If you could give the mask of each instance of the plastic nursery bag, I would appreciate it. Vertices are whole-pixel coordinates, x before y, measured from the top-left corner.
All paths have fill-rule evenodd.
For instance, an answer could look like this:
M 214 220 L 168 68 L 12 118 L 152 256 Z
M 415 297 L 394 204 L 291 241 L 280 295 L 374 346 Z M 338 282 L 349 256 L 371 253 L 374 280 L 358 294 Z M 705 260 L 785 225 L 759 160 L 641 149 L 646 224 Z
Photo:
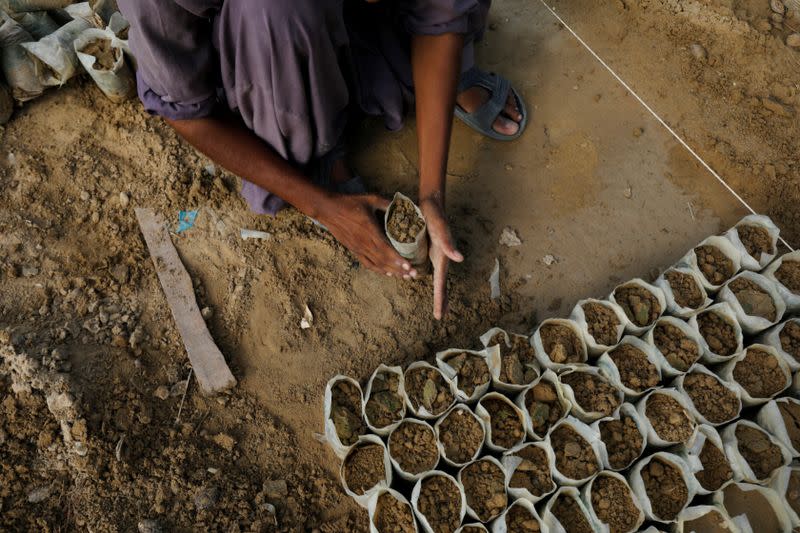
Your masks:
M 673 388 L 663 388 L 652 391 L 640 399 L 636 404 L 636 408 L 640 419 L 647 429 L 647 436 L 648 444 L 652 446 L 662 448 L 682 443 L 666 440 L 660 437 L 656 431 L 650 419 L 646 414 L 648 401 L 656 395 L 665 395 L 677 401 L 679 405 L 683 408 L 684 413 L 696 430 L 696 422 L 688 406 L 689 402 L 687 398 L 677 390 Z
M 487 392 L 492 382 L 492 377 L 496 371 L 499 375 L 500 358 L 498 345 L 479 351 L 460 349 L 449 349 L 436 353 L 436 364 L 448 380 L 454 383 L 457 400 L 467 403 L 474 403 Z M 455 357 L 461 354 L 467 354 L 468 358 L 473 357 L 478 358 L 486 364 L 488 373 L 481 383 L 474 383 L 464 382 L 469 378 L 460 375 L 459 371 L 451 365 Z M 468 386 L 473 389 L 471 393 L 465 390 Z
M 548 531 L 551 533 L 569 533 L 555 515 L 552 509 L 559 497 L 565 497 L 573 499 L 584 516 L 587 522 L 594 532 L 601 533 L 608 533 L 609 529 L 606 524 L 593 523 L 589 512 L 581 498 L 579 490 L 577 488 L 569 486 L 565 486 L 559 488 L 555 493 L 548 501 L 542 513 L 542 531 Z
M 711 513 L 716 513 L 719 517 L 722 523 L 715 523 L 716 527 L 725 529 L 730 533 L 744 533 L 728 514 L 723 507 L 716 505 L 696 505 L 698 506 L 687 507 L 679 514 L 676 525 L 674 529 L 674 533 L 708 533 L 705 531 L 701 531 L 690 526 L 690 523 Z
M 763 404 L 787 389 L 791 385 L 792 375 L 788 365 L 774 347 L 758 344 L 752 344 L 741 352 L 737 354 L 729 361 L 724 365 L 717 369 L 717 374 L 721 378 L 734 386 L 738 386 L 743 405 L 746 407 Z M 734 375 L 734 370 L 738 364 L 746 357 L 751 350 L 759 350 L 767 353 L 773 356 L 777 361 L 778 366 L 784 375 L 785 379 L 784 386 L 779 390 L 768 397 L 754 397 L 746 390 L 744 386 L 737 381 Z
M 0 8 L 10 13 L 17 13 L 39 11 L 45 11 L 63 8 L 71 4 L 73 0 L 0 0 Z
M 760 409 L 755 420 L 759 426 L 767 431 L 789 450 L 794 457 L 800 457 L 800 450 L 795 445 L 798 439 L 796 424 L 792 423 L 792 427 L 787 427 L 782 414 L 780 408 L 789 406 L 795 409 L 800 409 L 800 401 L 794 398 L 788 397 L 783 397 L 768 402 Z M 793 433 L 795 437 L 794 444 L 792 437 Z
M 646 333 L 643 338 L 646 343 L 653 347 L 655 356 L 662 373 L 663 377 L 673 377 L 681 375 L 688 371 L 691 366 L 697 362 L 703 354 L 703 341 L 698 331 L 683 320 L 675 317 L 667 316 L 661 316 Z M 672 326 L 676 328 L 690 341 L 695 344 L 699 353 L 696 360 L 685 369 L 677 368 L 667 359 L 668 354 L 662 353 L 655 340 L 655 330 L 660 324 Z
M 777 252 L 777 243 L 780 230 L 772 221 L 769 217 L 762 215 L 747 215 L 733 227 L 726 232 L 725 235 L 737 249 L 740 253 L 741 257 L 741 268 L 752 271 L 759 271 L 773 260 Z M 772 252 L 762 252 L 758 258 L 750 255 L 742 241 L 740 231 L 744 226 L 753 226 L 763 229 L 768 233 Z
M 364 397 L 364 417 L 367 427 L 373 432 L 381 436 L 387 436 L 405 418 L 407 406 L 407 399 L 405 391 L 403 374 L 402 369 L 398 366 L 388 366 L 380 363 L 368 381 Z M 394 400 L 392 396 L 397 396 L 401 405 L 399 406 L 400 412 L 396 419 L 389 424 L 382 427 L 378 427 L 372 423 L 369 416 L 367 406 L 369 405 L 373 395 L 373 388 L 375 388 L 375 395 L 383 393 L 386 396 L 381 398 L 374 398 L 376 402 L 390 403 Z M 386 373 L 398 376 L 398 386 L 396 394 L 387 389 L 381 388 L 377 390 L 376 377 Z
M 774 281 L 777 289 L 779 293 L 784 300 L 788 312 L 796 313 L 800 312 L 800 292 L 790 290 L 786 285 L 780 282 L 776 274 L 785 262 L 793 262 L 800 263 L 800 250 L 785 254 L 772 263 L 762 272 L 765 277 Z
M 389 494 L 402 504 L 409 507 L 408 508 L 413 517 L 413 509 L 409 501 L 400 493 L 393 489 L 386 487 L 376 490 L 375 492 L 369 500 L 367 506 L 370 523 L 370 533 L 381 533 L 378 527 L 378 521 L 377 510 L 378 502 L 382 495 Z M 413 522 L 414 533 L 418 532 L 417 520 L 414 517 Z
M 748 483 L 736 483 L 732 485 L 745 493 L 755 491 L 765 498 L 770 507 L 773 512 L 778 524 L 778 530 L 784 533 L 789 533 L 791 530 L 791 521 L 787 513 L 784 501 L 777 492 L 770 488 Z M 739 527 L 742 533 L 762 533 L 759 528 L 760 524 L 751 524 L 745 513 L 734 515 L 733 510 L 724 504 L 725 500 L 725 495 L 723 491 L 719 491 L 713 494 L 713 501 L 715 504 L 725 508 L 726 512 Z M 745 498 L 746 502 L 750 502 L 750 498 Z M 758 513 L 758 509 L 753 511 Z M 747 503 L 743 504 L 747 507 Z
M 639 278 L 635 278 L 617 286 L 611 293 L 608 298 L 612 302 L 620 306 L 625 313 L 628 319 L 626 326 L 626 332 L 633 335 L 640 336 L 666 311 L 666 299 L 662 290 L 654 285 L 650 284 Z M 620 300 L 618 292 L 621 288 L 638 287 L 652 294 L 657 302 L 658 306 L 658 316 L 651 320 L 650 315 L 650 310 L 645 306 L 635 309 L 626 310 L 625 302 Z M 643 325 L 640 325 L 635 322 L 647 322 Z M 629 310 L 632 314 L 632 316 L 628 316 Z
M 460 494 L 461 504 L 459 513 L 460 521 L 463 521 L 467 507 L 465 494 L 462 486 L 454 477 L 444 472 L 434 470 L 426 473 L 417 481 L 412 490 L 411 499 L 411 503 L 415 511 L 420 524 L 422 525 L 422 529 L 427 533 L 435 533 L 428 520 L 419 507 L 419 501 L 422 485 L 428 479 L 435 476 L 441 476 L 451 481 L 457 488 Z
M 392 483 L 392 469 L 387 448 L 381 439 L 374 435 L 363 435 L 344 457 L 342 463 L 340 470 L 340 480 L 347 495 L 354 499 L 361 507 L 367 508 L 370 498 L 377 492 L 382 489 L 390 487 Z M 351 455 L 360 448 L 371 445 L 377 445 L 381 447 L 383 451 L 383 461 L 384 465 L 385 479 L 380 481 L 360 495 L 353 492 L 349 487 L 346 476 L 346 466 Z
M 487 461 L 493 464 L 502 472 L 504 481 L 507 479 L 507 472 L 501 463 L 495 458 L 491 456 L 486 456 L 475 460 L 478 461 Z M 472 519 L 480 521 L 483 521 L 476 511 L 471 507 L 467 499 L 467 515 Z M 462 475 L 464 471 L 472 462 L 459 469 L 457 476 L 457 480 L 460 486 L 464 487 L 464 483 L 462 479 Z M 486 524 L 496 517 L 493 517 L 485 521 Z M 465 491 L 466 496 L 466 488 Z
M 696 246 L 689 251 L 679 263 L 683 263 L 687 265 L 699 275 L 706 291 L 710 293 L 714 293 L 720 289 L 723 283 L 715 284 L 706 278 L 698 264 L 695 248 L 707 245 L 715 248 L 721 252 L 725 257 L 731 261 L 732 267 L 732 276 L 739 272 L 741 268 L 741 255 L 738 249 L 727 238 L 719 236 L 710 236 L 702 241 Z
M 61 27 L 55 32 L 35 42 L 24 43 L 20 45 L 34 58 L 38 76 L 44 86 L 61 86 L 77 72 L 79 61 L 73 46 L 73 42 L 82 32 L 90 27 L 89 23 L 82 19 L 75 19 Z
M 427 264 L 428 258 L 428 242 L 427 229 L 424 217 L 421 209 L 406 196 L 396 191 L 393 199 L 386 212 L 384 218 L 384 228 L 387 236 L 390 242 L 395 249 L 401 256 L 410 261 L 412 265 L 419 266 Z M 411 203 L 417 216 L 421 219 L 423 223 L 420 229 L 411 238 L 411 242 L 402 242 L 396 239 L 391 233 L 389 227 L 390 220 L 395 210 L 404 200 Z
M 555 463 L 555 457 L 552 448 L 545 442 L 525 442 L 504 453 L 502 459 L 502 463 L 507 473 L 506 482 L 506 490 L 511 499 L 524 499 L 534 504 L 543 499 L 557 489 L 557 486 L 553 480 L 552 475 Z M 525 468 L 533 461 L 527 461 L 518 455 L 523 449 L 534 448 L 541 451 L 545 458 L 546 465 L 536 464 L 547 470 L 550 480 L 549 487 L 545 488 L 540 494 L 533 494 L 528 488 L 522 487 L 511 487 L 510 484 L 513 476 L 521 465 Z M 522 465 L 525 461 L 527 465 Z
M 786 466 L 782 467 L 775 472 L 769 486 L 773 490 L 786 502 L 788 503 L 790 491 L 789 485 L 792 474 L 800 473 L 800 467 L 796 466 Z M 793 528 L 800 527 L 800 516 L 794 509 L 791 504 L 783 506 L 790 520 Z M 798 495 L 793 495 L 796 501 Z
M 627 475 L 630 486 L 634 493 L 638 496 L 640 505 L 648 520 L 653 520 L 666 523 L 675 523 L 679 514 L 678 512 L 674 518 L 669 519 L 657 516 L 653 509 L 652 503 L 647 493 L 641 472 L 652 460 L 657 458 L 667 463 L 677 469 L 680 473 L 684 484 L 687 490 L 687 498 L 683 508 L 685 509 L 697 493 L 697 488 L 699 484 L 694 477 L 694 473 L 684 460 L 675 454 L 664 452 L 657 452 L 642 459 L 633 466 Z
M 336 375 L 326 383 L 323 408 L 324 418 L 324 436 L 321 440 L 329 445 L 337 456 L 342 460 L 353 446 L 351 445 L 346 445 L 341 442 L 338 435 L 332 414 L 333 409 L 332 400 L 332 388 L 340 381 L 345 381 L 351 384 L 357 388 L 359 395 L 358 407 L 363 407 L 363 394 L 360 386 L 357 381 L 347 376 L 341 375 Z M 363 411 L 357 414 L 363 419 Z
M 461 403 L 457 403 L 438 419 L 434 425 L 434 430 L 439 448 L 440 456 L 444 462 L 450 466 L 459 468 L 479 457 L 485 443 L 486 437 L 486 429 L 483 421 L 467 406 Z M 462 462 L 458 462 L 447 456 L 446 451 L 441 435 L 441 428 L 443 421 L 452 416 L 459 416 L 459 415 L 472 418 L 479 424 L 483 435 L 481 443 L 476 449 L 472 456 L 466 461 Z
M 759 333 L 775 324 L 781 320 L 786 310 L 786 306 L 773 281 L 757 273 L 747 271 L 743 271 L 723 286 L 717 297 L 718 301 L 725 301 L 731 306 L 742 328 L 743 332 L 751 335 Z M 735 280 L 740 278 L 745 279 L 752 282 L 767 293 L 767 298 L 761 293 L 749 294 L 750 301 L 741 302 L 730 288 L 730 284 Z M 754 313 L 765 312 L 765 306 L 769 305 L 771 299 L 775 312 L 775 318 L 770 320 Z
M 624 337 L 618 345 L 599 357 L 596 364 L 609 379 L 613 385 L 623 391 L 623 392 L 628 399 L 638 398 L 655 387 L 650 387 L 638 390 L 628 387 L 623 381 L 617 363 L 612 359 L 611 354 L 613 351 L 624 345 L 629 345 L 643 353 L 650 364 L 656 369 L 658 376 L 658 383 L 661 383 L 661 367 L 659 358 L 655 347 L 632 335 L 629 335 Z
M 737 353 L 741 351 L 743 347 L 743 336 L 741 327 L 732 309 L 728 303 L 722 302 L 711 306 L 697 313 L 690 318 L 689 325 L 700 333 L 703 352 L 701 360 L 709 364 L 713 364 L 727 361 Z M 736 349 L 729 355 L 722 355 L 713 350 L 699 326 L 698 318 L 707 313 L 712 313 L 716 315 L 732 328 L 736 344 Z
M 713 302 L 707 295 L 701 275 L 697 271 L 685 266 L 675 266 L 668 269 L 657 278 L 653 284 L 663 290 L 667 306 L 667 313 L 673 316 L 681 318 L 687 318 L 698 311 L 703 309 Z M 677 303 L 675 293 L 667 278 L 667 274 L 672 271 L 681 275 L 689 276 L 696 285 L 701 297 L 702 303 L 696 307 L 689 307 Z
M 390 434 L 387 440 L 387 445 L 388 457 L 396 472 L 403 479 L 407 481 L 415 481 L 421 478 L 425 472 L 415 473 L 407 471 L 401 466 L 396 457 L 392 455 L 391 445 L 392 439 L 392 435 Z M 416 424 L 429 429 L 435 440 L 435 433 L 432 427 L 426 422 L 412 418 L 406 418 L 392 431 L 394 432 L 403 424 Z M 434 469 L 438 463 L 438 459 L 442 456 L 439 452 L 436 463 L 433 467 Z M 440 448 L 437 445 L 437 450 L 441 452 Z
M 582 500 L 586 507 L 591 521 L 597 524 L 607 524 L 598 515 L 592 503 L 592 488 L 595 482 L 604 477 L 612 477 L 623 483 L 627 489 L 635 507 L 638 511 L 638 515 L 632 527 L 620 533 L 631 533 L 636 532 L 645 520 L 645 516 L 637 497 L 633 492 L 625 478 L 617 472 L 605 471 L 592 478 L 581 490 L 581 494 Z
M 35 12 L 27 12 L 18 14 L 12 16 L 26 31 L 32 35 L 34 39 L 39 39 L 58 30 L 59 26 L 46 11 L 37 11 Z
M 437 368 L 423 361 L 416 361 L 408 366 L 404 374 L 404 382 L 406 389 L 407 406 L 412 414 L 424 419 L 435 419 L 448 410 L 456 401 L 456 389 L 454 383 L 450 380 Z M 433 413 L 431 412 L 422 404 L 415 406 L 409 390 L 409 375 L 418 368 L 422 368 L 432 370 L 439 374 L 446 385 L 453 400 L 444 408 Z M 423 390 L 423 395 L 430 394 Z
M 525 419 L 524 412 L 516 405 L 505 396 L 496 392 L 490 392 L 481 398 L 475 409 L 475 413 L 482 421 L 486 430 L 486 437 L 485 446 L 492 451 L 506 451 L 518 445 L 524 441 L 525 437 Z M 501 401 L 510 406 L 517 415 L 521 426 L 520 436 L 513 445 L 505 447 L 495 442 L 492 435 L 492 431 L 491 416 L 489 412 L 484 406 L 485 402 L 492 399 Z
M 572 404 L 566 397 L 561 383 L 557 375 L 551 370 L 546 370 L 542 375 L 518 395 L 515 400 L 516 405 L 522 410 L 525 416 L 526 433 L 534 440 L 541 440 L 546 437 L 547 431 L 537 431 L 534 427 L 549 421 L 549 417 L 551 408 L 547 404 L 557 403 L 561 412 L 557 419 L 550 423 L 548 429 L 568 415 L 572 408 Z M 547 398 L 536 398 L 536 386 L 544 383 L 550 384 L 555 394 L 555 399 Z M 536 402 L 541 406 L 533 406 Z M 537 423 L 537 416 L 541 423 Z
M 582 437 L 591 448 L 594 454 L 596 461 L 596 469 L 599 473 L 603 466 L 601 461 L 602 443 L 599 432 L 590 426 L 571 416 L 568 417 L 554 425 L 545 442 L 555 453 L 552 440 L 553 432 L 558 428 L 562 426 L 569 427 Z M 590 479 L 594 474 L 582 479 L 574 479 L 569 477 L 558 469 L 558 466 L 554 459 L 551 475 L 558 486 L 580 486 Z
M 124 51 L 115 35 L 111 31 L 89 28 L 80 34 L 74 42 L 74 49 L 83 67 L 89 74 L 100 90 L 111 100 L 115 102 L 121 102 L 129 98 L 135 93 L 136 87 L 133 73 L 125 62 Z
M 691 414 L 699 423 L 714 426 L 720 426 L 726 424 L 739 417 L 742 408 L 741 393 L 741 389 L 737 386 L 729 382 L 722 379 L 703 365 L 697 362 L 688 373 L 677 377 L 672 384 L 686 399 L 686 404 Z M 710 376 L 717 382 L 733 393 L 736 397 L 738 404 L 735 415 L 726 420 L 716 422 L 709 420 L 700 412 L 691 396 L 686 390 L 684 385 L 687 374 L 701 373 Z
M 588 411 L 577 402 L 575 392 L 571 386 L 564 382 L 563 378 L 568 375 L 576 372 L 580 373 L 591 374 L 608 383 L 614 390 L 617 403 L 621 404 L 624 398 L 624 394 L 620 389 L 613 385 L 606 375 L 599 369 L 595 367 L 583 366 L 569 366 L 559 376 L 562 386 L 564 398 L 572 405 L 571 414 L 582 421 L 588 423 L 593 422 L 609 414 L 597 411 Z
M 491 532 L 494 533 L 508 533 L 509 531 L 507 523 L 507 519 L 512 508 L 520 507 L 524 508 L 532 519 L 536 520 L 539 524 L 539 533 L 550 533 L 551 531 L 545 524 L 532 503 L 524 499 L 518 499 L 509 505 L 507 509 L 493 522 Z
M 577 302 L 571 313 L 570 318 L 577 323 L 582 332 L 590 356 L 598 356 L 616 345 L 622 337 L 629 321 L 623 310 L 616 304 L 607 300 L 589 299 L 585 299 Z M 618 322 L 617 326 L 614 329 L 614 342 L 610 344 L 605 344 L 595 339 L 590 330 L 587 321 L 584 305 L 598 305 L 604 307 L 614 314 Z
M 800 370 L 800 359 L 785 350 L 781 339 L 781 335 L 789 323 L 794 323 L 800 329 L 800 318 L 791 318 L 781 323 L 774 326 L 762 334 L 758 340 L 759 343 L 774 347 L 793 372 Z
M 33 61 L 20 44 L 32 41 L 33 37 L 20 25 L 0 10 L 0 64 L 3 74 L 11 89 L 13 98 L 21 103 L 37 97 L 43 92 L 43 87 L 39 78 Z
M 454 533 L 464 533 L 465 531 L 472 532 L 472 528 L 476 529 L 484 533 L 490 533 L 486 526 L 480 523 L 468 523 L 464 524 L 457 529 L 456 529 Z
M 708 425 L 699 425 L 692 439 L 684 445 L 677 447 L 676 452 L 681 458 L 685 460 L 691 471 L 698 473 L 704 470 L 704 465 L 700 459 L 700 455 L 707 441 L 720 451 L 725 456 L 725 449 L 721 438 L 715 427 Z M 732 478 L 713 490 L 707 490 L 698 479 L 697 494 L 702 495 L 711 494 L 717 490 L 721 490 L 726 486 L 734 481 Z
M 617 409 L 613 415 L 602 418 L 592 423 L 590 427 L 598 435 L 602 435 L 601 428 L 602 424 L 609 421 L 620 420 L 624 417 L 629 417 L 634 423 L 641 437 L 642 442 L 637 459 L 643 454 L 647 446 L 647 437 L 648 427 L 642 420 L 634 405 L 630 403 L 625 402 Z M 627 469 L 636 459 L 620 468 L 616 468 L 611 465 L 609 457 L 609 452 L 607 444 L 600 438 L 600 458 L 604 470 L 613 471 L 621 471 Z
M 774 472 L 768 475 L 763 478 L 759 478 L 741 452 L 736 434 L 737 428 L 741 425 L 753 428 L 766 435 L 770 442 L 776 446 L 780 451 L 782 458 L 782 465 L 788 465 L 792 459 L 791 452 L 770 434 L 751 421 L 741 419 L 727 426 L 721 432 L 721 436 L 725 453 L 727 456 L 734 474 L 734 478 L 737 482 L 742 481 L 753 483 L 763 484 L 769 480 Z
M 554 318 L 543 320 L 536 330 L 531 340 L 531 344 L 534 349 L 536 358 L 543 369 L 550 369 L 556 371 L 566 368 L 569 364 L 576 364 L 585 363 L 588 358 L 588 352 L 581 328 L 573 320 Z M 567 328 L 574 333 L 578 341 L 577 353 L 572 356 L 578 360 L 572 361 L 566 359 L 571 354 L 565 354 L 565 349 L 561 343 L 555 343 L 551 350 L 554 353 L 548 353 L 545 347 L 542 337 L 543 328 L 548 328 L 553 326 L 561 326 Z
M 510 334 L 500 328 L 494 327 L 479 337 L 481 342 L 487 349 L 497 348 L 498 364 L 490 364 L 490 370 L 492 373 L 492 382 L 495 389 L 502 392 L 512 393 L 521 391 L 528 387 L 529 383 L 516 384 L 507 382 L 503 380 L 503 364 L 508 351 L 512 348 L 514 341 L 523 342 L 532 352 L 533 348 L 530 345 L 530 340 L 528 336 L 516 334 Z M 534 382 L 541 375 L 542 370 L 534 355 L 533 361 L 525 362 L 519 359 L 520 367 L 518 370 L 523 378 L 521 381 L 525 381 L 527 374 L 533 375 Z M 496 335 L 500 335 L 502 339 L 502 345 L 493 344 L 492 341 Z

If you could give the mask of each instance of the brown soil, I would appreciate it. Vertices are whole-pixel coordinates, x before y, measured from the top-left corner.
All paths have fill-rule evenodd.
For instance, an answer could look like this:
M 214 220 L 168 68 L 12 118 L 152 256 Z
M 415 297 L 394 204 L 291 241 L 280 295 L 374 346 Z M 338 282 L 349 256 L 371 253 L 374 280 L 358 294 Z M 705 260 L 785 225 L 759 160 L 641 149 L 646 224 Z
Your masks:
M 112 70 L 119 58 L 120 50 L 112 48 L 110 39 L 96 39 L 87 43 L 81 51 L 86 54 L 93 56 L 97 59 L 93 66 L 94 70 Z
M 403 404 L 404 400 L 399 393 L 400 376 L 396 372 L 384 371 L 375 375 L 365 407 L 365 414 L 372 426 L 381 429 L 401 420 L 403 416 Z
M 619 340 L 619 333 L 618 328 L 621 322 L 613 310 L 606 306 L 596 302 L 586 302 L 582 306 L 589 333 L 597 344 L 608 346 L 616 344 Z
M 705 294 L 703 288 L 699 285 L 694 277 L 689 274 L 672 269 L 665 272 L 664 276 L 669 284 L 673 294 L 674 299 L 677 305 L 692 309 L 696 309 L 703 305 L 705 301 Z
M 739 412 L 740 402 L 734 392 L 713 376 L 699 372 L 693 372 L 686 375 L 683 382 L 683 387 L 698 412 L 711 423 L 716 424 L 724 423 L 734 419 Z
M 776 320 L 777 314 L 775 303 L 769 293 L 752 280 L 741 277 L 732 281 L 728 286 L 738 300 L 744 311 L 747 315 L 762 317 L 772 322 Z
M 777 403 L 785 427 L 791 442 L 792 446 L 795 450 L 800 450 L 800 405 L 792 401 L 782 401 Z
M 454 402 L 454 397 L 447 382 L 441 372 L 436 369 L 424 367 L 419 367 L 405 371 L 405 390 L 411 403 L 417 410 L 424 406 L 431 414 L 436 415 L 442 414 Z
M 712 352 L 723 357 L 733 355 L 736 351 L 738 347 L 735 327 L 726 320 L 725 318 L 713 311 L 704 311 L 697 315 L 697 321 L 699 330 Z
M 517 412 L 509 402 L 495 398 L 490 398 L 481 401 L 481 403 L 490 415 L 491 431 L 491 437 L 492 443 L 503 448 L 511 448 L 519 442 L 524 435 L 524 429 L 523 422 Z
M 634 462 L 642 453 L 644 439 L 632 417 L 622 415 L 620 419 L 602 421 L 599 425 L 602 440 L 606 447 L 610 466 L 617 470 L 625 469 Z
M 544 436 L 552 425 L 559 420 L 564 414 L 562 406 L 557 395 L 555 386 L 545 381 L 540 381 L 526 393 L 525 400 L 525 405 L 529 412 L 533 430 L 537 435 Z
M 687 533 L 728 533 L 730 530 L 721 514 L 718 512 L 713 510 L 693 520 L 684 522 L 684 531 Z
M 425 222 L 418 214 L 413 203 L 406 199 L 400 199 L 392 204 L 387 223 L 387 232 L 397 241 L 403 243 L 411 243 L 415 242 L 417 235 L 425 228 Z
M 572 497 L 564 494 L 560 494 L 555 501 L 551 508 L 552 513 L 565 529 L 567 533 L 592 533 L 593 530 L 587 517 L 576 500 Z
M 388 441 L 389 451 L 391 456 L 405 472 L 416 474 L 435 469 L 439 459 L 439 452 L 433 428 L 426 423 L 419 423 L 404 421 L 390 435 Z
M 760 226 L 746 225 L 737 226 L 738 235 L 748 254 L 760 262 L 762 254 L 772 254 L 776 252 L 769 232 L 764 228 Z
M 337 382 L 331 389 L 331 418 L 334 423 L 339 440 L 347 447 L 357 442 L 359 436 L 365 434 L 367 430 L 361 415 L 361 391 L 352 383 L 343 380 Z
M 678 468 L 656 456 L 640 471 L 647 496 L 650 500 L 653 512 L 659 518 L 665 520 L 674 520 L 688 502 L 688 490 Z
M 739 451 L 750 466 L 758 479 L 766 479 L 772 472 L 783 464 L 783 459 L 780 448 L 772 442 L 764 431 L 755 428 L 751 426 L 747 426 L 740 424 L 736 429 L 735 433 L 737 440 L 737 444 Z
M 653 340 L 656 347 L 666 359 L 669 364 L 674 368 L 680 371 L 686 371 L 701 357 L 701 349 L 697 342 L 693 340 L 680 329 L 676 326 L 667 322 L 660 322 L 655 325 L 653 332 Z
M 447 415 L 441 422 L 439 426 L 439 437 L 444 449 L 444 453 L 447 458 L 455 463 L 462 464 L 472 460 L 484 442 L 485 434 L 483 427 L 474 415 L 457 408 Z
M 660 381 L 659 376 L 658 369 L 653 363 L 649 361 L 645 353 L 631 344 L 621 344 L 610 352 L 609 355 L 619 372 L 621 381 L 626 387 L 635 391 L 640 392 L 657 385 Z
M 471 463 L 462 469 L 460 477 L 465 493 L 468 506 L 476 513 L 480 521 L 487 522 L 500 515 L 506 508 L 508 501 L 505 488 L 505 480 L 503 470 L 493 462 L 485 459 Z
M 455 370 L 457 374 L 456 378 L 458 388 L 468 396 L 472 396 L 476 388 L 488 383 L 491 379 L 491 375 L 485 358 L 473 354 L 463 353 L 450 355 L 445 362 Z
M 674 443 L 685 443 L 692 435 L 694 428 L 694 424 L 690 416 L 677 400 L 667 395 L 656 392 L 648 397 L 645 409 L 645 413 L 657 435 L 663 440 Z
M 787 377 L 780 366 L 776 356 L 760 349 L 749 348 L 744 358 L 737 362 L 733 370 L 733 378 L 754 398 L 768 398 L 773 396 L 784 389 L 789 385 Z
M 619 391 L 604 378 L 587 372 L 576 371 L 561 376 L 562 383 L 572 388 L 575 399 L 581 408 L 588 412 L 598 412 L 606 416 L 610 415 L 621 403 Z
M 550 465 L 545 451 L 539 447 L 529 445 L 517 451 L 514 455 L 523 459 L 511 476 L 508 487 L 515 488 L 527 489 L 532 495 L 537 497 L 549 492 L 555 488 L 550 471 Z
M 598 471 L 598 459 L 589 442 L 570 426 L 562 424 L 549 435 L 555 457 L 556 467 L 561 474 L 568 478 L 578 480 L 588 478 Z
M 703 488 L 710 491 L 716 491 L 725 483 L 733 478 L 733 473 L 729 463 L 723 451 L 713 444 L 710 440 L 706 440 L 699 455 L 699 459 L 704 469 L 694 475 Z
M 787 501 L 794 512 L 800 515 L 800 471 L 792 470 L 790 474 L 789 481 L 785 495 Z
M 374 522 L 379 533 L 414 533 L 415 529 L 415 518 L 410 504 L 401 501 L 396 498 L 390 493 L 385 492 L 379 496 L 376 506 L 374 518 Z
M 353 493 L 361 495 L 385 479 L 384 450 L 382 446 L 375 444 L 365 444 L 357 447 L 352 450 L 346 458 L 344 464 L 344 478 L 349 488 Z
M 628 533 L 634 528 L 640 513 L 634 502 L 631 491 L 627 484 L 617 478 L 607 475 L 600 475 L 592 482 L 591 493 L 591 503 L 595 513 L 602 522 L 609 525 L 611 533 Z
M 521 505 L 513 505 L 505 516 L 506 528 L 508 533 L 537 533 L 541 530 L 541 526 L 538 521 L 526 508 Z
M 506 343 L 504 333 L 497 333 L 490 341 L 489 346 L 499 345 L 501 352 L 501 366 L 500 381 L 511 384 L 518 385 L 524 385 L 532 382 L 540 375 L 535 367 L 535 353 L 527 337 L 516 335 L 509 335 L 511 343 L 511 348 Z
M 617 288 L 614 292 L 614 297 L 617 303 L 621 306 L 629 320 L 639 327 L 646 327 L 653 323 L 661 314 L 663 310 L 656 296 L 651 292 L 643 287 L 633 284 L 628 284 Z
M 480 527 L 476 526 L 464 526 L 462 530 L 462 533 L 484 533 L 487 531 L 486 530 Z
M 713 245 L 703 245 L 694 249 L 697 259 L 697 263 L 700 271 L 709 283 L 713 285 L 721 285 L 729 279 L 735 274 L 733 262 L 721 251 Z
M 438 475 L 427 477 L 422 481 L 417 506 L 419 510 L 426 518 L 435 533 L 451 533 L 458 528 L 461 522 L 461 496 L 457 485 L 451 479 Z
M 731 517 L 746 515 L 753 530 L 759 533 L 780 533 L 784 531 L 769 501 L 760 493 L 754 490 L 744 491 L 733 483 L 724 489 L 724 506 Z
M 800 363 L 800 322 L 792 320 L 787 322 L 782 329 L 779 335 L 782 349 Z
M 540 334 L 545 353 L 554 363 L 567 364 L 581 362 L 582 354 L 582 345 L 578 336 L 572 328 L 561 324 L 547 323 L 540 328 Z
M 778 281 L 795 294 L 800 294 L 800 261 L 791 261 L 787 260 L 782 262 L 781 266 L 775 271 L 775 276 Z

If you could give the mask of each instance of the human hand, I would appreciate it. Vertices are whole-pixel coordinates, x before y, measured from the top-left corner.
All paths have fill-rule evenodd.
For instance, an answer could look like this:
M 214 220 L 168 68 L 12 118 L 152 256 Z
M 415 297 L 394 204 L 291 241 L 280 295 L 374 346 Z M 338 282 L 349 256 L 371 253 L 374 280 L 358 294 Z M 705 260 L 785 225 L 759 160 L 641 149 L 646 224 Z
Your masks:
M 420 206 L 425 218 L 430 242 L 429 247 L 429 255 L 433 268 L 433 279 L 434 295 L 433 314 L 435 319 L 439 320 L 446 314 L 448 306 L 447 293 L 447 275 L 450 261 L 461 262 L 465 258 L 455 247 L 445 216 L 442 202 L 438 197 L 421 200 Z

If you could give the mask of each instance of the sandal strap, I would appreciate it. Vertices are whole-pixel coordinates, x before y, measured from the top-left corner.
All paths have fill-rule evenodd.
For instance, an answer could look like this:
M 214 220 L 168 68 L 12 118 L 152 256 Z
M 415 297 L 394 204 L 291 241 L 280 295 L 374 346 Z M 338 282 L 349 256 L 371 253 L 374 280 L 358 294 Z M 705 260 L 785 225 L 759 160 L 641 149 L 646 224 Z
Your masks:
M 503 110 L 511 87 L 510 82 L 505 78 L 494 73 L 488 73 L 474 66 L 462 74 L 459 84 L 458 91 L 462 92 L 467 89 L 476 86 L 480 86 L 490 92 L 490 98 L 476 110 L 468 115 L 481 127 L 487 129 L 492 129 L 494 122 Z

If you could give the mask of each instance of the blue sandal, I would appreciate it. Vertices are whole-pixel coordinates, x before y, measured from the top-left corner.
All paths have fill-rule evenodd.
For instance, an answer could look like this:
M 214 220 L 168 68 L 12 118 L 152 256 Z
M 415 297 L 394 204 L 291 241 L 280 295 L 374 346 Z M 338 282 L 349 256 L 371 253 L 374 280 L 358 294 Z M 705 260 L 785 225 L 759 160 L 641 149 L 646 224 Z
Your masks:
M 523 132 L 526 126 L 528 117 L 524 103 L 516 91 L 507 79 L 494 73 L 486 72 L 474 66 L 461 75 L 458 87 L 459 93 L 478 85 L 491 93 L 490 99 L 471 114 L 456 104 L 455 116 L 475 130 L 493 139 L 505 141 L 510 141 L 518 138 Z M 493 130 L 493 123 L 504 109 L 509 91 L 513 94 L 519 111 L 522 116 L 518 131 L 512 135 L 505 135 Z

